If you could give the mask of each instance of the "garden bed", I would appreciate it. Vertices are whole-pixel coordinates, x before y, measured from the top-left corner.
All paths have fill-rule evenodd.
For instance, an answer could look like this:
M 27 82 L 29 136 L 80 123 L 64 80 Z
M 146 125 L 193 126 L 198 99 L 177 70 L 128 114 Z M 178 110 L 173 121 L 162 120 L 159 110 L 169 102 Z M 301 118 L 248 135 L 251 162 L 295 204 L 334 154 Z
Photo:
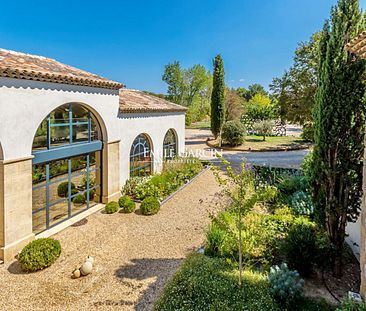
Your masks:
M 266 137 L 266 141 L 264 141 L 262 136 L 253 135 L 249 135 L 245 137 L 245 143 L 239 146 L 232 146 L 225 144 L 219 147 L 219 140 L 207 140 L 207 145 L 214 148 L 220 148 L 224 150 L 237 151 L 259 152 L 278 151 L 283 151 L 298 150 L 307 149 L 313 146 L 313 144 L 309 142 L 302 140 L 297 137 L 289 136 L 272 136 Z
M 135 201 L 140 202 L 148 197 L 155 197 L 162 203 L 164 203 L 171 198 L 174 193 L 176 193 L 182 189 L 204 170 L 204 164 L 199 159 L 190 157 L 188 158 L 181 158 L 169 161 L 165 163 L 162 172 L 153 176 L 139 177 L 134 177 L 128 180 L 122 190 L 122 194 L 130 197 Z

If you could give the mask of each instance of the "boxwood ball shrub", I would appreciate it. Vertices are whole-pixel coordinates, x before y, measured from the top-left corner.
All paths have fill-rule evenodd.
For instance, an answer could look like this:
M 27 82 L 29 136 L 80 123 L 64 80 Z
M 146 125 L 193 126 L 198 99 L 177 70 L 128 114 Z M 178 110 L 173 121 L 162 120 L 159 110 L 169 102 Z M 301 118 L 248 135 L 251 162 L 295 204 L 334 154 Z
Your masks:
M 229 121 L 224 124 L 222 131 L 222 137 L 225 142 L 232 146 L 236 146 L 240 145 L 244 142 L 245 134 L 245 129 L 243 125 L 240 121 Z
M 160 209 L 160 204 L 158 200 L 154 197 L 146 197 L 142 202 L 140 207 L 142 215 L 152 215 L 157 214 Z
M 119 204 L 117 202 L 113 201 L 108 203 L 107 203 L 105 207 L 105 211 L 107 214 L 111 214 L 116 213 L 119 209 Z
M 63 182 L 59 184 L 57 188 L 57 193 L 59 197 L 66 197 L 68 194 L 68 187 L 69 183 L 67 182 Z M 73 191 L 74 190 L 76 190 L 76 187 L 74 183 L 71 183 L 71 193 L 74 194 Z
M 300 278 L 298 271 L 293 271 L 289 269 L 286 263 L 282 263 L 281 266 L 277 266 L 271 267 L 268 278 L 270 285 L 270 291 L 275 299 L 283 306 L 289 306 L 293 302 L 303 296 L 304 280 Z
M 129 197 L 127 196 L 123 196 L 118 200 L 119 205 L 123 212 L 127 213 L 131 213 L 135 211 L 136 207 L 136 203 Z
M 75 204 L 79 204 L 81 205 L 85 203 L 86 201 L 86 196 L 84 194 L 80 194 L 76 196 L 72 199 L 72 202 Z
M 41 238 L 31 242 L 25 246 L 19 255 L 18 260 L 22 269 L 22 270 L 31 272 L 43 269 L 52 265 L 57 259 L 61 253 L 61 246 L 59 241 L 51 238 Z

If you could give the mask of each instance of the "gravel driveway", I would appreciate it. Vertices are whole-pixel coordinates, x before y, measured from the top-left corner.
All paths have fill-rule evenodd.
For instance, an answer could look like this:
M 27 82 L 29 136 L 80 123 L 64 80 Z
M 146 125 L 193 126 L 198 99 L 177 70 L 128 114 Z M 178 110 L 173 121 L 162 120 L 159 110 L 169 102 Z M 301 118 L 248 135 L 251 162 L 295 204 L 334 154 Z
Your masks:
M 0 266 L 1 291 L 0 296 L 0 310 L 144 310 L 151 310 L 153 303 L 161 291 L 163 286 L 176 270 L 188 253 L 202 245 L 206 228 L 209 222 L 209 208 L 214 206 L 218 199 L 217 193 L 219 188 L 211 171 L 206 171 L 171 200 L 164 204 L 158 214 L 150 217 L 136 214 L 124 214 L 120 213 L 109 215 L 98 212 L 89 217 L 87 224 L 77 227 L 69 227 L 53 237 L 59 239 L 63 248 L 61 256 L 54 265 L 40 272 L 25 274 L 20 271 L 17 261 Z M 71 272 L 80 265 L 88 254 L 95 258 L 95 269 L 91 275 L 77 279 L 70 279 Z

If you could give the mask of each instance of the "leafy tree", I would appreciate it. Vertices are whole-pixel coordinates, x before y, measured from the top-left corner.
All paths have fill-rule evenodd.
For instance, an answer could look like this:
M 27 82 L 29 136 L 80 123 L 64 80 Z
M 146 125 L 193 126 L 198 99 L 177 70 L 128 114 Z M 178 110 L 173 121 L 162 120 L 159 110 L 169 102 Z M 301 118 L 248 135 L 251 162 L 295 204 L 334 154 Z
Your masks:
M 313 120 L 312 111 L 314 105 L 318 71 L 318 50 L 321 32 L 317 32 L 311 36 L 309 41 L 300 43 L 295 51 L 294 62 L 293 66 L 285 72 L 283 76 L 279 78 L 274 78 L 270 87 L 272 93 L 278 102 L 280 116 L 288 121 L 303 124 L 312 124 Z
M 185 88 L 187 90 L 186 99 L 187 106 L 191 105 L 196 95 L 199 95 L 199 92 L 207 88 L 208 81 L 210 78 L 210 73 L 206 71 L 205 67 L 201 65 L 194 65 L 194 66 L 183 71 L 183 73 Z
M 229 88 L 226 90 L 225 101 L 226 112 L 226 116 L 225 120 L 231 121 L 232 120 L 239 120 L 244 110 L 243 105 L 244 107 L 244 100 L 242 96 L 240 96 L 236 90 L 230 89 Z
M 221 55 L 217 55 L 214 60 L 213 82 L 213 86 L 211 100 L 211 130 L 216 139 L 221 133 L 225 118 L 225 93 L 224 70 L 224 66 L 223 61 Z
M 246 109 L 245 116 L 250 119 L 253 120 L 261 120 L 259 121 L 274 119 L 275 117 L 275 110 L 270 98 L 266 95 L 264 95 L 259 93 L 255 95 L 254 95 L 246 105 L 245 107 Z
M 168 84 L 168 91 L 169 99 L 178 104 L 183 104 L 185 89 L 186 88 L 183 77 L 183 72 L 181 68 L 180 63 L 177 61 L 174 62 L 165 66 L 164 75 L 163 73 L 162 80 Z
M 331 19 L 325 23 L 320 43 L 319 68 L 319 74 L 314 111 L 315 133 L 315 140 L 316 144 L 313 153 L 311 181 L 315 204 L 318 211 L 324 216 L 326 229 L 334 249 L 334 272 L 336 276 L 341 275 L 342 267 L 342 255 L 345 237 L 345 230 L 347 221 L 355 221 L 359 215 L 362 192 L 362 175 L 363 145 L 365 117 L 365 82 L 366 64 L 364 60 L 355 59 L 352 54 L 345 50 L 345 45 L 365 27 L 364 20 L 360 10 L 358 0 L 339 0 L 337 5 L 331 9 Z
M 258 94 L 266 96 L 268 95 L 268 93 L 263 86 L 257 83 L 251 85 L 249 85 L 248 90 L 242 89 L 246 91 L 243 93 L 244 97 L 247 101 L 250 101 L 254 96 Z

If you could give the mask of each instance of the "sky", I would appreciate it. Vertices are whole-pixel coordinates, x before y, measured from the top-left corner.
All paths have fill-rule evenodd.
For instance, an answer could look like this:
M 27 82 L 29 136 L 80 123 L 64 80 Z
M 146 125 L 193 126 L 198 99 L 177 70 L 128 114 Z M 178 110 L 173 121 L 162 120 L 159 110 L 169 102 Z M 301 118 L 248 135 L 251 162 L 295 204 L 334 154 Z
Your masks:
M 43 1 L 5 0 L 0 2 L 1 6 L 0 31 L 0 47 L 21 52 L 49 57 L 72 66 L 124 83 L 127 87 L 160 93 L 165 93 L 167 88 L 161 78 L 165 65 L 176 60 L 185 68 L 199 63 L 212 71 L 212 61 L 216 54 L 220 53 L 224 60 L 227 84 L 231 87 L 246 87 L 253 83 L 261 83 L 267 88 L 274 77 L 281 76 L 286 68 L 291 65 L 294 51 L 299 42 L 308 40 L 312 33 L 321 29 L 323 24 L 336 0 L 163 0 L 119 1 L 115 0 L 93 1 Z M 360 0 L 361 8 L 366 9 L 366 0 Z

